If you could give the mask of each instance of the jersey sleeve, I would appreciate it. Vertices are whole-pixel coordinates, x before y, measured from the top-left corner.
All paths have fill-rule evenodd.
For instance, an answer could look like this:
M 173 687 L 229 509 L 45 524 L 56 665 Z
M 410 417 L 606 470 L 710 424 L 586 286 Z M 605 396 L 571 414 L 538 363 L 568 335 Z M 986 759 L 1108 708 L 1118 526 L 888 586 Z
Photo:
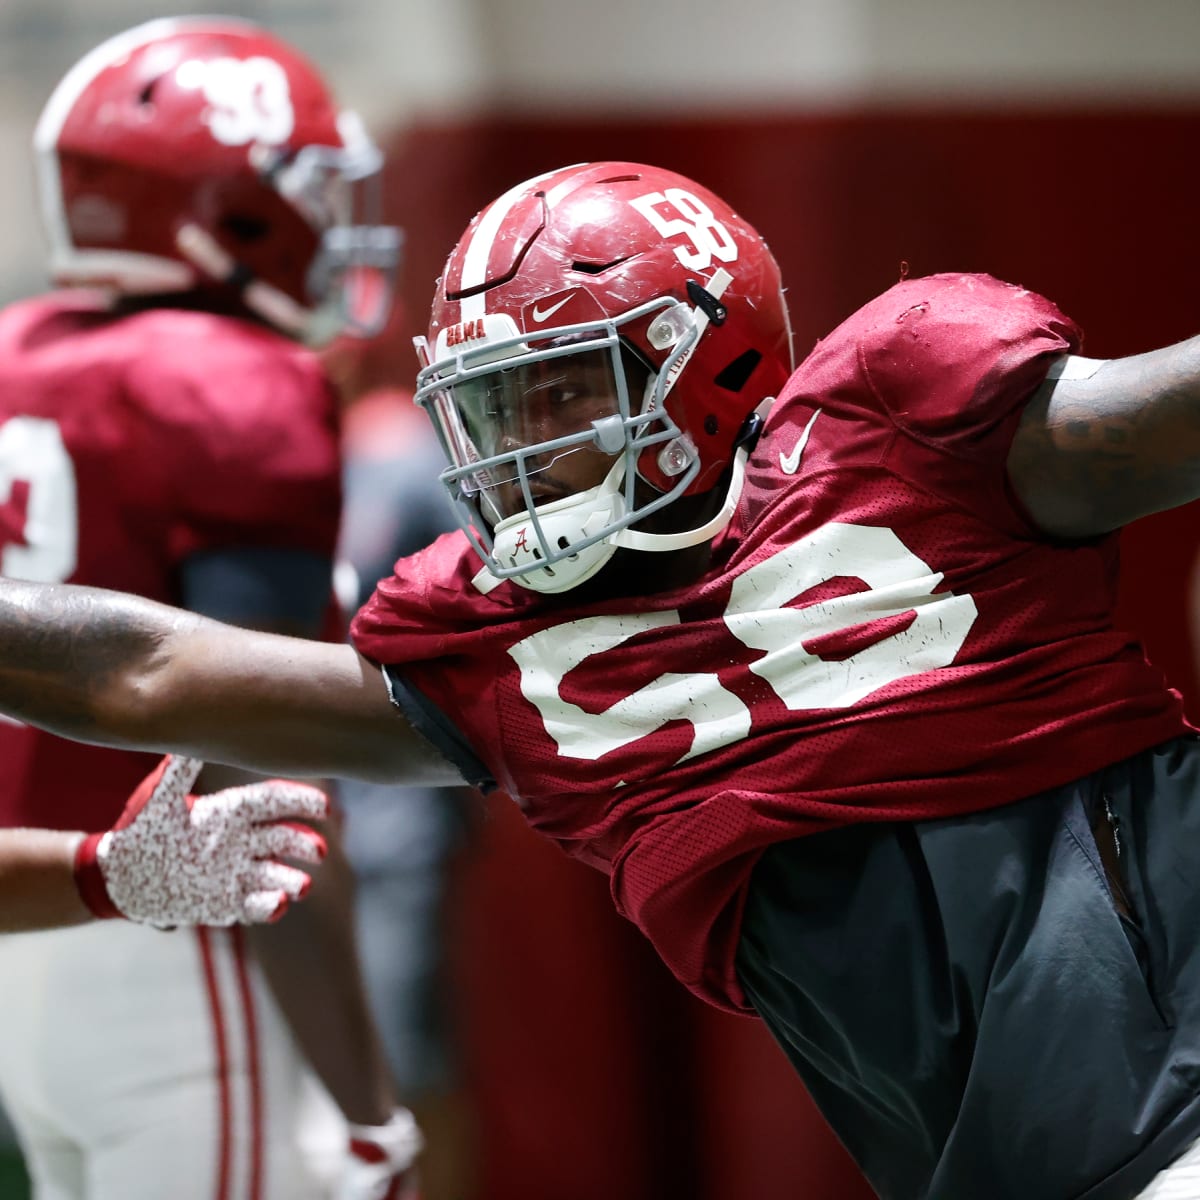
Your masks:
M 1052 302 L 1032 292 L 985 275 L 938 275 L 899 284 L 866 308 L 856 341 L 860 369 L 869 393 L 902 431 L 960 457 L 984 460 L 1005 455 L 1019 415 L 1057 356 L 1078 351 L 1083 337 L 1078 329 Z
M 275 547 L 332 557 L 340 519 L 341 487 L 337 413 L 333 392 L 313 354 L 272 335 L 227 331 L 229 322 L 205 327 L 201 338 L 178 337 L 165 361 L 161 352 L 144 357 L 131 369 L 130 384 L 141 411 L 146 454 L 155 460 L 171 517 L 168 554 L 177 563 L 199 553 L 233 547 Z
M 1036 294 L 985 275 L 938 275 L 902 282 L 864 306 L 818 344 L 781 394 L 780 417 L 785 420 L 793 400 L 804 415 L 818 408 L 841 420 L 859 446 L 859 457 L 869 452 L 882 470 L 958 508 L 967 509 L 1014 537 L 1042 538 L 1013 492 L 1007 474 L 1007 459 L 1020 417 L 1054 361 L 1081 348 L 1082 333 L 1052 302 Z
M 506 623 L 528 603 L 524 596 L 511 596 L 510 601 L 484 596 L 470 584 L 481 564 L 460 530 L 444 534 L 427 547 L 398 561 L 391 576 L 382 580 L 351 622 L 350 638 L 357 651 L 382 669 L 393 705 L 457 767 L 466 782 L 485 791 L 507 784 L 499 723 L 498 679 L 501 672 L 492 661 L 497 654 L 505 662 Z
M 457 532 L 443 535 L 424 548 L 397 561 L 389 575 L 378 582 L 351 622 L 350 637 L 355 647 L 363 656 L 380 665 L 397 665 L 437 658 L 448 649 L 451 632 L 458 617 L 458 605 L 463 591 L 455 592 L 454 583 L 461 583 L 467 570 L 465 539 Z

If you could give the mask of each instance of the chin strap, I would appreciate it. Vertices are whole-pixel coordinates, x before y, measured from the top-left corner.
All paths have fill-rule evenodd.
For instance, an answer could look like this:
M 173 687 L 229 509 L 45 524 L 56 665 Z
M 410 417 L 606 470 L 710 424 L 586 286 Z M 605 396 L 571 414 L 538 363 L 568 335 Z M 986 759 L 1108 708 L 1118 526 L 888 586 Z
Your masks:
M 197 225 L 191 223 L 181 226 L 176 235 L 176 246 L 180 253 L 209 279 L 238 288 L 247 307 L 279 329 L 298 340 L 315 341 L 318 335 L 314 331 L 314 315 L 277 288 L 253 277 L 206 232 Z
M 720 511 L 703 524 L 690 530 L 661 534 L 621 529 L 573 556 L 575 562 L 572 569 L 564 569 L 564 560 L 554 563 L 550 569 L 543 567 L 534 568 L 522 575 L 505 576 L 518 585 L 544 593 L 567 591 L 599 572 L 618 547 L 647 552 L 666 552 L 687 548 L 713 538 L 728 525 L 739 503 L 744 485 L 746 462 L 761 436 L 766 416 L 774 402 L 774 397 L 766 397 L 746 420 L 737 439 L 726 496 Z M 521 512 L 496 525 L 494 534 L 499 536 L 493 546 L 493 557 L 506 551 L 503 535 L 521 527 L 529 520 L 529 512 Z M 537 516 L 545 534 L 546 521 L 564 512 L 574 517 L 581 504 L 579 495 L 546 506 Z M 621 494 L 613 488 L 622 465 L 619 461 L 604 482 L 583 496 L 592 499 L 606 493 L 615 505 Z M 502 581 L 485 566 L 472 580 L 473 586 L 484 595 L 491 591 Z
M 627 529 L 617 531 L 607 541 L 614 546 L 641 551 L 663 552 L 686 548 L 711 539 L 724 529 L 732 518 L 740 498 L 744 482 L 745 466 L 748 450 L 744 447 L 739 447 L 734 457 L 729 485 L 723 506 L 715 516 L 702 525 L 690 530 L 666 534 L 656 534 Z
M 767 397 L 747 419 L 737 440 L 726 497 L 721 509 L 708 521 L 694 529 L 673 533 L 657 534 L 628 529 L 619 530 L 606 540 L 612 545 L 629 549 L 652 552 L 664 552 L 687 548 L 712 539 L 728 525 L 740 500 L 745 478 L 745 465 L 748 457 L 758 442 L 767 415 L 774 401 L 774 397 Z

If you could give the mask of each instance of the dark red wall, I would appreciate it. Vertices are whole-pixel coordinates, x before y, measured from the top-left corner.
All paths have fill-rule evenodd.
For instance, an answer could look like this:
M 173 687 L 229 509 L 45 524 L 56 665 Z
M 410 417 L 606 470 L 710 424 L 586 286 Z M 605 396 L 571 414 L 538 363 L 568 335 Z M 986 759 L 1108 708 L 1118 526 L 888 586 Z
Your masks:
M 414 127 L 396 141 L 389 177 L 393 213 L 410 232 L 404 293 L 414 314 L 425 308 L 444 257 L 474 212 L 503 189 L 536 172 L 571 162 L 603 157 L 655 162 L 693 176 L 737 205 L 765 234 L 789 279 L 799 341 L 803 345 L 896 278 L 903 260 L 918 274 L 943 269 L 986 270 L 1046 292 L 1085 324 L 1099 354 L 1116 354 L 1194 332 L 1192 290 L 1200 249 L 1194 229 L 1200 106 L 1190 110 L 1036 113 L 887 112 L 715 122 L 615 121 L 563 124 L 509 122 L 443 127 Z
M 501 119 L 467 125 L 413 127 L 396 141 L 390 172 L 391 213 L 409 232 L 404 294 L 413 326 L 419 328 L 440 265 L 469 218 L 494 195 L 531 174 L 571 162 L 602 158 L 655 162 L 690 175 L 729 199 L 763 231 L 783 266 L 800 351 L 902 271 L 984 270 L 1049 295 L 1083 325 L 1090 354 L 1105 357 L 1146 350 L 1200 332 L 1200 240 L 1196 233 L 1200 108 L 1162 110 L 956 112 L 927 110 L 699 121 L 599 120 L 557 124 Z M 868 1195 L 769 1041 L 753 1023 L 708 1010 L 669 980 L 637 933 L 611 913 L 604 881 L 536 841 L 509 807 L 491 805 L 483 848 L 465 882 L 466 928 L 460 945 L 468 1059 L 480 1126 L 485 1200 L 683 1200 L 853 1200 Z M 1186 628 L 1186 579 L 1198 546 L 1197 508 L 1142 522 L 1126 535 L 1126 613 L 1179 687 L 1196 691 Z

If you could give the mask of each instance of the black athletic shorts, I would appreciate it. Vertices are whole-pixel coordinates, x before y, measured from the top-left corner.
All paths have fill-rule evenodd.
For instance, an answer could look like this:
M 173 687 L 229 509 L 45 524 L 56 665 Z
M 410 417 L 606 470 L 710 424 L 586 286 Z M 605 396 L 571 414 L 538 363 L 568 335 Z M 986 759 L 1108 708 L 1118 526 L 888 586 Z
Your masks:
M 738 958 L 739 977 L 752 1003 L 783 1047 L 833 1128 L 883 1200 L 1128 1200 L 1200 1135 L 1200 739 L 1186 736 L 1068 786 L 966 818 L 855 827 L 775 845 L 764 855 L 751 881 Z

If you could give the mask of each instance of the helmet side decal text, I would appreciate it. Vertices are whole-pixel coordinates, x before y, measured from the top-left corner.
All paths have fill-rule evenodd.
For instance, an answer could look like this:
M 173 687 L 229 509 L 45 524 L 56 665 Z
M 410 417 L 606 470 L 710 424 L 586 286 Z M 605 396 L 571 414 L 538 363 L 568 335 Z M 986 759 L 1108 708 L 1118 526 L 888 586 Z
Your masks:
M 485 337 L 486 336 L 485 321 L 481 318 L 474 318 L 448 327 L 446 331 L 446 343 L 448 347 Z
M 683 188 L 669 188 L 662 192 L 654 192 L 632 199 L 630 203 L 666 240 L 682 235 L 689 241 L 691 247 L 677 246 L 674 252 L 680 263 L 689 270 L 709 271 L 715 258 L 724 264 L 736 261 L 738 254 L 737 244 L 726 228 L 703 200 Z M 678 215 L 662 211 L 665 207 Z

